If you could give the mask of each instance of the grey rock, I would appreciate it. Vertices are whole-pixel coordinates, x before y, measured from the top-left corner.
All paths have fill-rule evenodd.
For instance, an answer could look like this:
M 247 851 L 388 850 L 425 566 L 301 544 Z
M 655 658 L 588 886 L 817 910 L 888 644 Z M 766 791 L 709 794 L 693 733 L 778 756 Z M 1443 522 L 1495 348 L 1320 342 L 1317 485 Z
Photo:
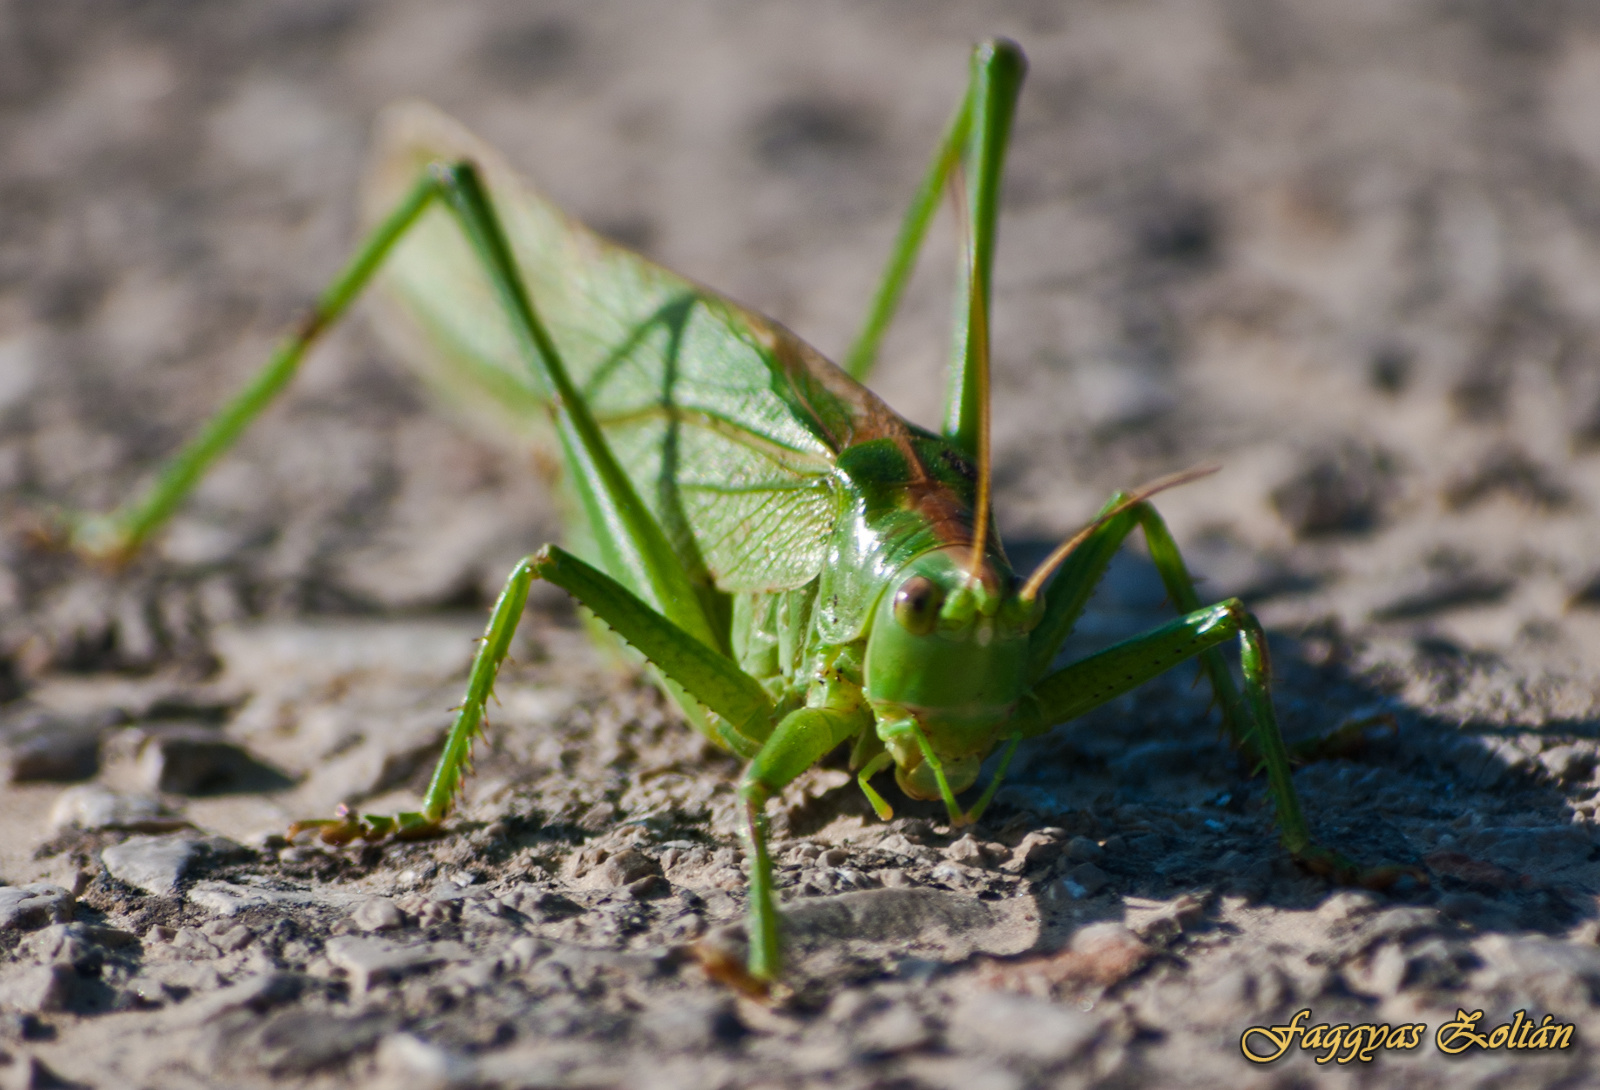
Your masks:
M 659 863 L 649 855 L 635 849 L 627 849 L 611 855 L 590 873 L 589 879 L 592 884 L 604 887 L 621 888 L 648 877 L 660 877 L 662 872 Z
M 304 975 L 283 971 L 272 971 L 248 977 L 209 995 L 198 1002 L 193 1014 L 201 1021 L 210 1021 L 235 1011 L 247 1010 L 259 1014 L 296 999 L 302 994 L 308 982 Z
M 445 1049 L 407 1033 L 394 1033 L 383 1038 L 378 1044 L 375 1061 L 380 1077 L 387 1080 L 386 1084 L 411 1090 L 451 1090 L 456 1087 L 475 1085 L 478 1081 L 478 1068 L 472 1058 Z
M 442 904 L 472 900 L 480 900 L 491 899 L 493 895 L 487 887 L 463 884 L 452 881 L 446 881 L 433 886 L 428 895 L 430 901 Z
M 1098 843 L 1084 836 L 1073 836 L 1066 845 L 1066 857 L 1075 862 L 1096 863 L 1105 855 L 1104 850 Z
M 16 783 L 39 782 L 69 782 L 93 777 L 98 769 L 102 734 L 119 718 L 115 712 L 101 712 L 80 716 L 66 716 L 44 712 L 36 712 L 14 719 L 0 729 L 0 782 Z
M 205 934 L 193 927 L 183 927 L 176 930 L 171 942 L 171 947 L 192 961 L 209 960 L 220 956 L 221 951 Z
M 400 909 L 390 899 L 374 897 L 362 902 L 351 915 L 352 922 L 363 931 L 371 932 L 401 929 L 404 925 L 404 916 Z
M 51 925 L 26 937 L 18 947 L 19 954 L 45 964 L 64 964 L 90 971 L 96 970 L 103 960 L 105 950 L 125 949 L 138 943 L 138 938 L 134 934 L 109 927 L 74 922 Z
M 141 729 L 127 734 L 139 736 L 136 741 L 135 775 L 139 786 L 148 791 L 184 795 L 200 795 L 242 790 L 263 790 L 289 785 L 289 778 L 265 765 L 240 745 L 212 728 L 188 724 L 175 724 Z
M 102 849 L 101 858 L 107 870 L 114 878 L 158 896 L 164 896 L 176 893 L 180 882 L 206 851 L 206 844 L 198 839 L 186 837 L 154 837 L 142 836 Z
M 443 942 L 404 946 L 381 939 L 340 936 L 328 941 L 325 952 L 329 962 L 350 974 L 353 989 L 364 992 L 379 984 L 391 982 L 412 974 L 433 969 L 450 962 L 471 961 L 471 953 L 458 942 Z
M 59 833 L 73 827 L 87 832 L 103 829 L 126 829 L 144 832 L 161 832 L 181 828 L 187 824 L 183 819 L 173 814 L 153 797 L 116 792 L 95 783 L 67 789 L 60 794 L 52 808 L 49 823 L 52 833 Z
M 1470 924 L 1482 930 L 1515 929 L 1515 914 L 1514 907 L 1470 891 L 1457 891 L 1442 895 L 1435 904 L 1439 911 L 1453 919 Z
M 185 896 L 189 903 L 223 917 L 229 917 L 250 909 L 265 907 L 293 908 L 318 905 L 343 909 L 349 909 L 370 900 L 368 896 L 328 890 L 309 891 L 248 886 L 215 880 L 205 880 L 194 883 Z
M 679 997 L 653 1005 L 640 1016 L 640 1025 L 662 1048 L 675 1051 L 703 1051 L 714 1047 L 720 1042 L 732 1041 L 744 1033 L 732 997 L 723 995 Z
M 1354 992 L 1389 998 L 1408 988 L 1453 989 L 1465 982 L 1465 970 L 1478 963 L 1476 957 L 1465 943 L 1448 941 L 1440 937 L 1432 937 L 1409 949 L 1397 942 L 1386 943 L 1370 953 L 1366 960 L 1347 963 L 1341 972 Z
M 1319 922 L 1328 926 L 1336 926 L 1346 924 L 1373 913 L 1379 905 L 1376 895 L 1363 890 L 1342 890 L 1331 895 L 1317 908 L 1316 915 Z
M 644 900 L 664 896 L 671 892 L 671 883 L 660 874 L 646 874 L 623 887 L 629 896 L 636 900 Z M 498 903 L 490 900 L 485 907 L 493 906 Z
M 915 1051 L 934 1044 L 936 1036 L 925 1018 L 907 1003 L 898 1003 L 869 1018 L 854 1031 L 853 1040 L 857 1052 L 867 1056 L 886 1056 Z
M 221 989 L 222 978 L 215 968 L 202 962 L 191 960 L 179 960 L 144 965 L 137 976 L 128 982 L 128 990 L 142 1002 L 161 1005 L 174 1001 L 183 1001 L 196 994 L 214 994 Z
M 893 832 L 882 838 L 878 845 L 878 850 L 912 859 L 930 862 L 938 859 L 939 855 L 931 849 L 914 842 L 901 833 Z
M 23 1013 L 41 1013 L 62 1010 L 68 1007 L 78 986 L 78 975 L 70 965 L 52 964 L 31 967 L 13 975 L 0 982 L 0 1006 Z
M 343 1017 L 325 1011 L 289 1009 L 272 1014 L 236 1045 L 235 1052 L 264 1068 L 275 1076 L 301 1076 L 345 1061 L 354 1054 L 371 1049 L 393 1026 L 392 1016 L 374 1010 Z
M 951 862 L 944 862 L 935 866 L 929 875 L 934 882 L 957 889 L 966 889 L 982 882 L 982 872 L 976 869 Z
M 71 921 L 74 909 L 74 896 L 70 891 L 51 884 L 37 883 L 19 887 L 0 887 L 0 929 L 30 929 Z
M 241 924 L 215 932 L 211 940 L 219 950 L 225 953 L 232 953 L 247 947 L 253 940 L 255 935 L 251 928 Z
M 1110 881 L 1109 875 L 1092 862 L 1085 862 L 1071 869 L 1062 880 L 1062 886 L 1073 899 L 1080 899 L 1092 897 L 1106 888 Z
M 18 1042 L 31 1040 L 46 1039 L 52 1035 L 52 1029 L 34 1015 L 19 1013 L 0 1013 L 0 1041 Z
M 1033 831 L 1025 835 L 1012 852 L 1011 857 L 1001 868 L 1010 873 L 1021 874 L 1031 867 L 1048 863 L 1062 851 L 1061 843 L 1054 837 L 1039 831 Z
M 1593 1001 L 1590 997 L 1600 991 L 1600 949 L 1540 936 L 1510 936 L 1502 934 L 1487 934 L 1477 939 L 1471 948 L 1483 965 L 1471 981 L 1477 987 L 1507 986 L 1549 1010 L 1580 1010 Z
M 1090 1047 L 1103 1028 L 1100 1019 L 1072 1008 L 1027 997 L 1002 993 L 971 994 L 960 1004 L 950 1021 L 948 1036 L 951 1044 L 959 1050 L 992 1053 L 1043 1064 L 1060 1063 L 1071 1059 Z
M 513 909 L 533 919 L 543 921 L 553 921 L 584 914 L 586 910 L 583 905 L 559 893 L 530 887 L 522 887 L 508 895 L 506 899 Z
M 990 860 L 989 855 L 982 844 L 968 833 L 957 840 L 944 849 L 945 858 L 962 865 L 981 868 L 989 866 Z
M 524 935 L 515 939 L 507 946 L 498 959 L 501 971 L 523 972 L 546 952 L 544 945 L 530 936 Z
M 1570 783 L 1582 779 L 1595 768 L 1597 757 L 1595 742 L 1585 741 L 1558 745 L 1539 754 L 1539 760 L 1551 777 L 1561 783 Z
M 0 1051 L 0 1056 L 5 1056 L 5 1066 L 0 1066 L 0 1086 L 5 1090 L 50 1090 L 77 1085 L 64 1079 L 37 1056 L 20 1056 L 13 1059 Z
M 1347 922 L 1333 925 L 1325 957 L 1327 964 L 1337 966 L 1367 953 L 1388 942 L 1406 944 L 1454 927 L 1439 909 L 1430 907 L 1394 907 L 1379 912 L 1358 914 Z
M 1203 898 L 1190 894 L 1184 894 L 1172 901 L 1156 905 L 1149 912 L 1129 911 L 1129 923 L 1134 933 L 1147 942 L 1171 941 L 1204 915 L 1207 903 Z
M 1286 975 L 1272 958 L 1255 951 L 1241 951 L 1228 956 L 1196 982 L 1190 1001 L 1184 1005 L 1182 1018 L 1191 1025 L 1211 1029 L 1219 1029 L 1238 1024 L 1247 1024 L 1260 1013 L 1275 1008 L 1292 994 L 1292 986 Z
M 1418 907 L 1396 907 L 1384 911 L 1363 921 L 1357 932 L 1365 947 L 1369 947 L 1385 940 L 1404 940 L 1414 938 L 1437 930 L 1443 923 L 1441 915 L 1435 909 Z

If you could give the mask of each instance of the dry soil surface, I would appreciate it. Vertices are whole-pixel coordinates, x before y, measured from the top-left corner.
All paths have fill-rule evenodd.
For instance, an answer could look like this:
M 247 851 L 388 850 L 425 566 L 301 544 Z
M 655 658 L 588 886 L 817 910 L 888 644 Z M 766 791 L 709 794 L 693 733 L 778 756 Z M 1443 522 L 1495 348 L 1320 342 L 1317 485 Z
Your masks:
M 7 1087 L 528 1087 L 1559 1086 L 1598 1078 L 1600 569 L 1588 546 L 1600 537 L 1600 11 L 1564 0 L 1145 0 L 786 3 L 12 0 L 0 8 L 0 761 L 0 1085 Z M 1025 746 L 995 806 L 972 832 L 896 796 L 897 820 L 877 821 L 835 759 L 772 804 L 793 964 L 781 1002 L 754 1003 L 703 977 L 694 944 L 736 946 L 744 897 L 731 761 L 700 742 L 645 682 L 592 649 L 564 599 L 536 595 L 462 811 L 438 840 L 331 850 L 283 839 L 291 819 L 416 805 L 492 594 L 516 557 L 559 533 L 529 454 L 435 408 L 360 319 L 342 325 L 139 561 L 115 575 L 29 547 L 23 531 L 51 506 L 101 509 L 130 494 L 254 367 L 351 246 L 364 137 L 378 108 L 401 95 L 431 98 L 499 145 L 558 201 L 607 233 L 787 323 L 830 355 L 846 345 L 913 183 L 963 85 L 969 44 L 996 32 L 1021 41 L 1033 64 L 1015 132 L 995 292 L 997 513 L 1017 558 L 1035 559 L 1119 488 L 1206 461 L 1224 470 L 1160 501 L 1209 595 L 1241 594 L 1271 631 L 1281 718 L 1296 739 L 1357 723 L 1345 755 L 1301 765 L 1294 782 L 1322 842 L 1425 874 L 1380 893 L 1337 889 L 1297 869 L 1278 844 L 1264 785 L 1225 743 L 1187 669 Z M 912 420 L 938 419 L 953 235 L 937 237 L 874 384 Z M 1114 566 L 1070 649 L 1082 653 L 1167 618 L 1159 582 L 1136 550 Z M 1305 1008 L 1305 1024 L 1425 1026 L 1343 1046 L 1319 1030 L 1262 1066 L 1240 1054 L 1247 1027 L 1285 1023 Z M 1492 1026 L 1571 1025 L 1565 1048 L 1439 1049 L 1437 1032 L 1461 1010 Z

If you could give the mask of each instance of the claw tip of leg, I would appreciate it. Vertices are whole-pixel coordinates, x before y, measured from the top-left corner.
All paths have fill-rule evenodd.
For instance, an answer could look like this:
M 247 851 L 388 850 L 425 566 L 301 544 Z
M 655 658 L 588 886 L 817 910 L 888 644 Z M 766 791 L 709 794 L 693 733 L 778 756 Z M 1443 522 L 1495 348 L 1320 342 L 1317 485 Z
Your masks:
M 708 978 L 751 998 L 765 1001 L 771 997 L 773 982 L 768 978 L 752 973 L 735 953 L 715 943 L 702 941 L 692 946 L 692 951 L 702 970 Z

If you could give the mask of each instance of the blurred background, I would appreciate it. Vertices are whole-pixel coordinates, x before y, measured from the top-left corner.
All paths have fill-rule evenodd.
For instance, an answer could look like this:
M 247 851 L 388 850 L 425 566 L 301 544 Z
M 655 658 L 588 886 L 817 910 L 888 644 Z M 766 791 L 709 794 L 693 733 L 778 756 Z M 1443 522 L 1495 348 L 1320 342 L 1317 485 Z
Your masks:
M 1211 593 L 1245 593 L 1271 627 L 1418 707 L 1468 718 L 1532 723 L 1593 715 L 1600 646 L 1600 455 L 1600 8 L 1561 0 L 1096 0 L 1080 3 L 452 2 L 12 2 L 0 8 L 0 505 L 8 530 L 46 504 L 103 508 L 126 496 L 252 371 L 353 245 L 363 145 L 375 111 L 401 95 L 430 98 L 498 145 L 558 202 L 610 235 L 783 321 L 831 356 L 849 342 L 910 191 L 964 85 L 969 46 L 987 34 L 1015 37 L 1032 62 L 1008 167 L 995 294 L 997 513 L 1023 552 L 1071 532 L 1114 489 L 1208 460 L 1224 471 L 1162 500 Z M 437 414 L 359 320 L 340 327 L 134 571 L 114 579 L 27 549 L 8 531 L 0 564 L 0 644 L 10 693 L 59 669 L 206 668 L 213 627 L 247 617 L 476 606 L 494 591 L 512 559 L 556 532 L 525 455 Z M 940 227 L 873 385 L 913 420 L 935 422 L 942 393 L 953 241 Z

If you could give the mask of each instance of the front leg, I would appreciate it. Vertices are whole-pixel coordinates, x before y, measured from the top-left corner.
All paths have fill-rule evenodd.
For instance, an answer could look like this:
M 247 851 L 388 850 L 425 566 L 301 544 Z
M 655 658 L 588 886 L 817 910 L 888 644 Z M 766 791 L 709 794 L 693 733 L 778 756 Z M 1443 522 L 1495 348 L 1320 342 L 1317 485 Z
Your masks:
M 1026 736 L 1040 735 L 1056 724 L 1085 713 L 1192 658 L 1204 654 L 1237 637 L 1246 690 L 1238 708 L 1244 724 L 1240 745 L 1260 760 L 1267 777 L 1283 845 L 1304 868 L 1342 882 L 1384 889 L 1406 876 L 1426 881 L 1415 869 L 1391 866 L 1363 867 L 1313 841 L 1294 788 L 1288 757 L 1270 697 L 1270 662 L 1264 634 L 1256 618 L 1236 599 L 1196 610 L 1175 621 L 1050 674 L 1026 694 L 1018 710 L 1018 726 Z
M 764 993 L 781 970 L 781 936 L 772 880 L 772 866 L 767 844 L 767 821 L 765 811 L 767 801 L 832 750 L 871 726 L 871 713 L 863 703 L 852 707 L 804 707 L 784 717 L 747 767 L 738 789 L 744 805 L 744 830 L 750 861 L 748 920 L 749 955 L 744 973 L 720 961 L 709 965 L 715 975 L 747 992 Z

